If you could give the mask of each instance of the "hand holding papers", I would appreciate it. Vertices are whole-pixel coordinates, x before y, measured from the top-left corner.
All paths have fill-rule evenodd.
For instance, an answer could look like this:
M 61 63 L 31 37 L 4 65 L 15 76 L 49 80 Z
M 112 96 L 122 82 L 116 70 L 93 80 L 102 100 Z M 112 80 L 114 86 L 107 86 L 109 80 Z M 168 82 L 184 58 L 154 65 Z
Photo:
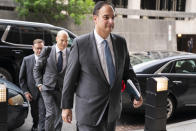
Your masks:
M 140 107 L 143 103 L 143 99 L 140 92 L 138 90 L 130 79 L 128 80 L 127 81 L 126 87 L 127 86 L 126 88 L 128 88 L 127 91 L 128 89 L 130 93 L 133 94 L 134 98 L 133 104 L 134 108 L 136 108 Z
M 133 94 L 136 100 L 139 100 L 141 96 L 140 92 L 138 90 L 130 79 L 129 80 L 128 78 L 127 83 L 126 85 L 129 90 L 131 94 Z

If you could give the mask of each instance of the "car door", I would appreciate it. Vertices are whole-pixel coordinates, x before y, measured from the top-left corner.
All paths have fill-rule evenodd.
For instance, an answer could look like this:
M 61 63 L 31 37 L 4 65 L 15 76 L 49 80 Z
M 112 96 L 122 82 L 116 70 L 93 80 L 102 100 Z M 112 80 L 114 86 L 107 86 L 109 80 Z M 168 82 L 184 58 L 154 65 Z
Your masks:
M 7 25 L 6 29 L 2 37 L 4 45 L 6 45 L 3 47 L 6 47 L 6 53 L 4 53 L 4 57 L 9 58 L 12 62 L 11 66 L 12 66 L 14 71 L 15 72 L 11 71 L 13 75 L 14 81 L 16 84 L 18 81 L 18 75 L 21 63 L 22 63 L 23 57 L 29 55 L 33 53 L 32 48 L 32 46 L 33 40 L 38 38 L 43 39 L 43 31 L 41 28 L 28 26 L 19 25 L 9 24 L 11 25 Z
M 196 100 L 195 102 L 196 96 L 196 59 L 179 59 L 181 60 L 176 60 L 169 63 L 159 74 L 165 76 L 169 79 L 168 84 L 169 91 L 173 94 L 174 94 L 177 99 L 179 105 L 191 106 L 196 105 Z

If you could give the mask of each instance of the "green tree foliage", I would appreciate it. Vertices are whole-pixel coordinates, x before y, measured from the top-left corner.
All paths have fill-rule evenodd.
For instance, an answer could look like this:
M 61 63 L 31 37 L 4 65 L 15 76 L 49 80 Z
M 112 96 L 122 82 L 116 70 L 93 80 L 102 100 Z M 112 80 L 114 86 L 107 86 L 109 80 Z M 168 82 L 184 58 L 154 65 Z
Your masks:
M 85 17 L 85 14 L 87 14 L 91 13 L 94 6 L 94 4 L 93 0 L 14 0 L 18 3 L 16 9 L 18 12 L 19 16 L 26 18 L 31 17 L 39 18 L 42 21 L 48 22 L 56 20 L 55 21 L 61 20 L 66 18 L 66 16 L 69 16 L 74 19 L 74 20 L 76 24 L 80 24 L 82 19 L 86 18 Z

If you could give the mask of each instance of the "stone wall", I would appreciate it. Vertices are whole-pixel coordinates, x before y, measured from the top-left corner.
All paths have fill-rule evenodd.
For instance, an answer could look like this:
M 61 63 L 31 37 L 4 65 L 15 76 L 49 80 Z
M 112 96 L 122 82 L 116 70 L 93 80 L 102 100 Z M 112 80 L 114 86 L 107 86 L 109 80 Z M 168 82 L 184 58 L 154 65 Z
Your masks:
M 115 27 L 113 31 L 113 33 L 119 34 L 120 35 L 126 38 L 129 50 L 132 51 L 154 50 L 177 50 L 175 26 L 175 21 L 173 20 L 159 20 L 139 19 L 132 19 L 118 18 L 118 16 L 115 20 Z M 90 19 L 86 18 L 80 26 L 76 25 L 74 25 L 72 20 L 67 20 L 64 24 L 62 23 L 59 25 L 64 26 L 75 33 L 75 34 L 80 35 L 92 31 L 94 27 L 93 21 L 90 17 Z

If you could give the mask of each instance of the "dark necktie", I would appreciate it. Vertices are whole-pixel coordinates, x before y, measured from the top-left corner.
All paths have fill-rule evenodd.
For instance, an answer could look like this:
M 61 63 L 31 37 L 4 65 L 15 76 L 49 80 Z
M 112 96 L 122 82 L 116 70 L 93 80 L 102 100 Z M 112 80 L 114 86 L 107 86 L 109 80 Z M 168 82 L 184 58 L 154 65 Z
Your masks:
M 58 72 L 61 72 L 63 64 L 63 60 L 62 51 L 59 51 L 59 54 L 57 64 L 57 68 Z
M 107 41 L 105 40 L 103 41 L 104 47 L 105 55 L 107 67 L 108 70 L 109 82 L 111 86 L 113 85 L 115 78 L 115 69 L 112 57 L 110 49 Z

